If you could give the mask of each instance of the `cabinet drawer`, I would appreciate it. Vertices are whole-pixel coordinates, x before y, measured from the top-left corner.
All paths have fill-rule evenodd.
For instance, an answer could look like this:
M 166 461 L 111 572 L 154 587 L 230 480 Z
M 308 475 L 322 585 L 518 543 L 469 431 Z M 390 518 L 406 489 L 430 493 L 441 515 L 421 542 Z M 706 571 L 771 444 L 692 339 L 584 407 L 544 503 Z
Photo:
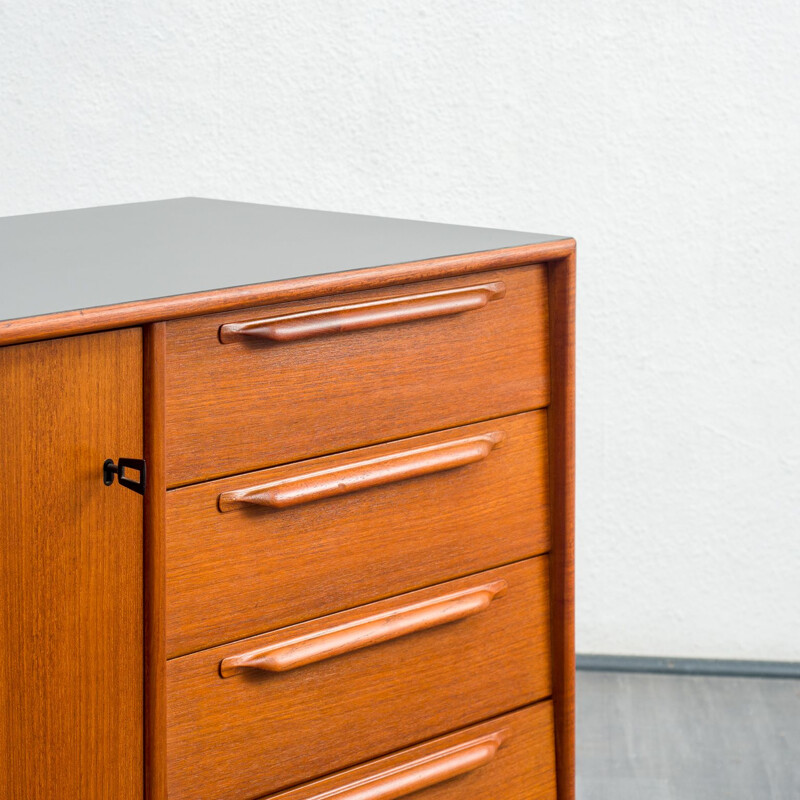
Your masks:
M 413 795 L 413 800 L 556 800 L 556 790 L 552 703 L 547 701 L 372 762 L 270 797 L 264 800 L 392 800 Z
M 170 491 L 167 500 L 167 653 L 173 657 L 546 552 L 549 548 L 546 411 L 537 411 Z
M 167 668 L 167 769 L 170 800 L 194 800 L 211 797 L 241 800 L 271 793 L 545 698 L 551 693 L 548 581 L 548 557 L 542 556 L 289 628 L 168 661 Z
M 494 272 L 168 322 L 166 362 L 166 454 L 168 486 L 176 486 L 541 407 L 549 401 L 548 325 L 546 267 L 535 265 Z

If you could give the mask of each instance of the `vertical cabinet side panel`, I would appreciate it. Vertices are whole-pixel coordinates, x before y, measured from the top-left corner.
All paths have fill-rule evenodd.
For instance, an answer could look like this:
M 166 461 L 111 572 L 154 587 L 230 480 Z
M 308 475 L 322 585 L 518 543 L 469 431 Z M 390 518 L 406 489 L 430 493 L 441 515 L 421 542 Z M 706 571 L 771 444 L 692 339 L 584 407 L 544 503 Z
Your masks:
M 559 800 L 575 800 L 575 677 L 574 610 L 575 398 L 575 252 L 570 254 L 549 264 L 548 294 L 551 353 L 551 401 L 548 411 L 548 429 L 552 546 L 550 562 L 551 574 L 551 589 L 553 692 L 556 742 L 556 763 Z
M 117 485 L 103 486 L 102 463 L 107 458 L 142 456 L 142 372 L 140 328 L 0 348 L 0 794 L 5 800 L 109 800 L 141 800 L 143 765 L 142 720 L 142 497 Z

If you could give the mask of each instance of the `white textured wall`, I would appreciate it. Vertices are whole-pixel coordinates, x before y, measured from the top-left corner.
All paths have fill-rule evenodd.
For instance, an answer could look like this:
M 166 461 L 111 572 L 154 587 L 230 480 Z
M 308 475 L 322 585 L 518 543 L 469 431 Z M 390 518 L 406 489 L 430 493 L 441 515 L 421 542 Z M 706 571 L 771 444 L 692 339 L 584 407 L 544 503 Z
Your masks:
M 800 5 L 794 0 L 760 2 L 467 2 L 424 0 L 341 2 L 134 2 L 0 0 L 0 215 L 192 194 L 570 234 L 579 239 L 578 647 L 585 652 L 800 660 L 800 320 Z

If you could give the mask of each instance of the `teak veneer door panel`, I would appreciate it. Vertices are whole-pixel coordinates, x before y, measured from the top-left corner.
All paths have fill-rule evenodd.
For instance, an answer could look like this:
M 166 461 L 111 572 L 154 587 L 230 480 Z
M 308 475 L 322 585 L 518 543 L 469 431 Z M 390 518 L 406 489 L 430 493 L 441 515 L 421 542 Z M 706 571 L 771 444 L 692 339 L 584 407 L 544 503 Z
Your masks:
M 124 487 L 103 485 L 102 466 L 106 458 L 142 456 L 142 389 L 141 330 L 133 329 L 0 348 L 0 450 L 3 459 L 0 486 L 0 797 L 9 800 L 140 800 L 142 793 L 142 498 Z

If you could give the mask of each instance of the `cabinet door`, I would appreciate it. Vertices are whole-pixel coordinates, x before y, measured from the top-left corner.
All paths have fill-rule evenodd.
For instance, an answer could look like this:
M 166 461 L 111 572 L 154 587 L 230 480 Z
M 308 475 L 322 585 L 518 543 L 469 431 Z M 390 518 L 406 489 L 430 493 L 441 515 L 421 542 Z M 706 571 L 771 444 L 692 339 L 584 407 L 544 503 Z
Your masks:
M 127 488 L 103 485 L 102 466 L 106 458 L 142 456 L 142 364 L 140 328 L 0 348 L 0 797 L 10 800 L 129 800 L 142 797 L 142 498 Z

